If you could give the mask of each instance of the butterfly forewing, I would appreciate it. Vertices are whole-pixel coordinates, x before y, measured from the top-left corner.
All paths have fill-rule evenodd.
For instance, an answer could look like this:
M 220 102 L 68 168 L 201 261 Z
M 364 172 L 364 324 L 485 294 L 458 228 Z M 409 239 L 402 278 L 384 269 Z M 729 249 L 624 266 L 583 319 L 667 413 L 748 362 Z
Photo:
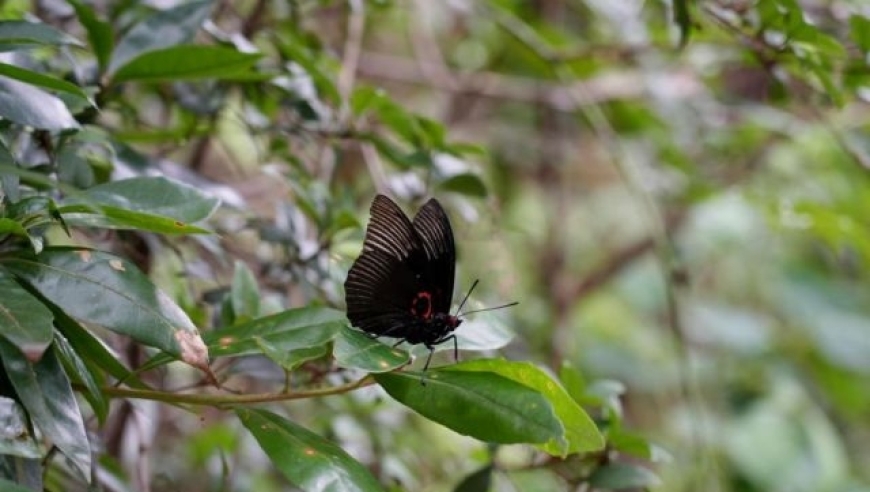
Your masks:
M 414 231 L 412 224 L 398 206 L 384 195 L 377 195 L 371 206 L 371 216 L 363 246 L 363 251 L 376 250 L 381 250 L 398 259 L 405 259 L 413 252 L 421 248 L 418 238 Z
M 453 293 L 456 260 L 455 255 L 455 247 L 451 224 L 448 217 L 443 209 L 435 199 L 430 199 L 420 210 L 414 218 L 412 225 L 422 243 L 427 259 L 424 269 L 425 283 L 432 288 L 434 311 L 445 313 L 449 311 Z

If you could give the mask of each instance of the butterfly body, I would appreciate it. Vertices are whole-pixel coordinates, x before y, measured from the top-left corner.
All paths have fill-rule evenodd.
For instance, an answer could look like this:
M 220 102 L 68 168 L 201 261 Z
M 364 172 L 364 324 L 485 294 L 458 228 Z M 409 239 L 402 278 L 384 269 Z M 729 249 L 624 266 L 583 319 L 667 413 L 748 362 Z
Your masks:
M 345 286 L 348 318 L 354 326 L 375 337 L 389 336 L 411 344 L 422 344 L 431 350 L 438 344 L 455 339 L 454 331 L 463 321 L 449 313 L 453 292 L 455 269 L 455 245 L 449 219 L 436 199 L 429 200 L 411 220 L 386 196 L 378 195 L 371 206 L 371 219 L 367 229 L 362 252 L 349 271 Z

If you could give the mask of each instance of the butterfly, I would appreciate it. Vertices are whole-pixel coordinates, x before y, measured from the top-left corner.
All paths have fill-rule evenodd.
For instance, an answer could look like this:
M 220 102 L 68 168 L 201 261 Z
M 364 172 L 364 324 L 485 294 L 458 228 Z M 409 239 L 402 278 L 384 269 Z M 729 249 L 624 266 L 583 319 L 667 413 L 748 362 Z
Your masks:
M 377 195 L 371 206 L 371 218 L 366 231 L 362 252 L 349 271 L 345 284 L 347 315 L 352 325 L 376 338 L 384 336 L 400 339 L 398 343 L 422 344 L 430 350 L 423 371 L 428 369 L 436 345 L 452 340 L 454 344 L 454 359 L 459 355 L 455 331 L 462 322 L 461 315 L 450 315 L 454 284 L 456 253 L 452 229 L 448 216 L 438 201 L 433 198 L 426 202 L 411 221 L 392 200 L 383 195 Z M 477 282 L 476 280 L 458 308 L 459 313 Z

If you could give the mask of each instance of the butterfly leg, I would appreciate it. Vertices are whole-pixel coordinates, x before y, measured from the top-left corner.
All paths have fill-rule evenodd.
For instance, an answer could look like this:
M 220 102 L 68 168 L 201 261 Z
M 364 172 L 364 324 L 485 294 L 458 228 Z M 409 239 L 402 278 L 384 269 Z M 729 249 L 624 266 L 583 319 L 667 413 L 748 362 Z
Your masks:
M 422 373 L 420 382 L 424 387 L 426 384 L 426 377 L 427 373 L 432 357 L 434 353 L 434 347 L 428 344 L 425 346 L 429 349 L 429 353 L 425 364 Z

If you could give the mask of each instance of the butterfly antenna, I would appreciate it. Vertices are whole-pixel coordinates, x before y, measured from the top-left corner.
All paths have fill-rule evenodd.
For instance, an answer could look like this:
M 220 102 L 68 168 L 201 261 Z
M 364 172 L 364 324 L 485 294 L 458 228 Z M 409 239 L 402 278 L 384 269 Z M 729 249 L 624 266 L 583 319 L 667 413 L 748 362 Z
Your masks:
M 461 311 L 465 304 L 468 300 L 471 294 L 479 282 L 479 279 L 476 279 L 471 286 L 463 300 L 460 304 L 458 310 L 457 308 L 457 313 L 461 312 Z
M 458 316 L 465 316 L 469 314 L 495 310 L 501 309 L 514 306 L 519 304 L 518 300 L 507 304 L 506 304 L 493 307 L 489 307 L 470 311 L 458 314 Z

